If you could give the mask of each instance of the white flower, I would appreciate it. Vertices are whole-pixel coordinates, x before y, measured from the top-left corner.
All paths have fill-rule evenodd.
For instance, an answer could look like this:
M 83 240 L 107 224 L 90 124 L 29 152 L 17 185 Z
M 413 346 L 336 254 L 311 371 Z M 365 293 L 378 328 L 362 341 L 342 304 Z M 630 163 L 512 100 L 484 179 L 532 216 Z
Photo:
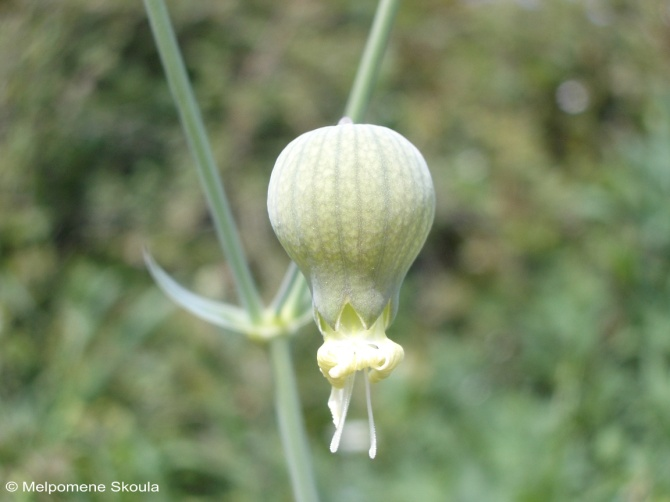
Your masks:
M 434 188 L 426 163 L 417 149 L 401 135 L 385 127 L 346 122 L 305 133 L 290 143 L 279 156 L 272 172 L 268 194 L 268 210 L 272 225 L 282 245 L 303 273 L 311 289 L 315 320 L 325 340 L 317 355 L 320 370 L 333 387 L 329 404 L 336 427 L 331 450 L 337 450 L 350 399 L 356 372 L 365 371 L 372 444 L 370 457 L 376 453 L 368 380 L 374 382 L 386 378 L 403 358 L 403 348 L 387 338 L 385 332 L 397 312 L 399 290 L 406 273 L 423 245 L 433 221 L 435 204 Z

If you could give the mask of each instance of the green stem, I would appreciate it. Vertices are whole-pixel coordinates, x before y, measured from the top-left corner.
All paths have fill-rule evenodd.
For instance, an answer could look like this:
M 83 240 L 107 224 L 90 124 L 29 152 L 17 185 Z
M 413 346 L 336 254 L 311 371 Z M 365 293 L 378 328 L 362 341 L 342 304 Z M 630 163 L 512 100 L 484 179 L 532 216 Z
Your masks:
M 285 274 L 279 289 L 270 306 L 277 316 L 281 315 L 284 308 L 292 303 L 296 303 L 295 299 L 307 294 L 307 284 L 302 274 L 295 263 L 291 262 L 288 269 Z M 302 312 L 293 308 L 293 314 L 297 316 Z
M 363 118 L 371 97 L 372 91 L 376 81 L 395 17 L 399 4 L 399 0 L 380 0 L 370 32 L 345 109 L 345 116 L 349 117 L 354 123 L 360 122 Z
M 288 336 L 280 336 L 274 338 L 270 343 L 270 348 L 275 384 L 275 402 L 283 448 L 288 462 L 290 475 L 296 502 L 317 502 L 319 499 L 316 487 L 314 474 L 305 431 L 293 368 Z
M 201 183 L 205 193 L 218 237 L 232 272 L 240 300 L 253 321 L 260 321 L 263 309 L 262 302 L 246 261 L 237 229 L 226 197 L 198 106 L 195 99 L 172 27 L 167 9 L 163 0 L 143 0 L 170 88 L 176 103 L 183 128 L 196 163 Z

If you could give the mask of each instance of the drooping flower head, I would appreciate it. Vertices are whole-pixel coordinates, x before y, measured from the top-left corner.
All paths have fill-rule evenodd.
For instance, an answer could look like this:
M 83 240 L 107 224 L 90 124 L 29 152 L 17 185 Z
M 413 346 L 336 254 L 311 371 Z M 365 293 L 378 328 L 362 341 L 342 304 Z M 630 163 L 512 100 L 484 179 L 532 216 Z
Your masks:
M 330 450 L 336 450 L 346 415 L 355 373 L 364 370 L 373 382 L 384 379 L 403 358 L 403 348 L 386 337 L 385 331 L 396 315 L 400 286 L 409 268 L 423 245 L 433 221 L 435 204 L 434 188 L 426 163 L 419 151 L 403 136 L 385 127 L 366 124 L 353 124 L 345 120 L 335 126 L 325 127 L 303 134 L 288 145 L 279 156 L 272 172 L 268 194 L 268 208 L 271 224 L 282 245 L 304 275 L 311 289 L 315 320 L 324 338 L 324 343 L 317 353 L 318 367 L 334 388 L 329 403 L 337 429 Z

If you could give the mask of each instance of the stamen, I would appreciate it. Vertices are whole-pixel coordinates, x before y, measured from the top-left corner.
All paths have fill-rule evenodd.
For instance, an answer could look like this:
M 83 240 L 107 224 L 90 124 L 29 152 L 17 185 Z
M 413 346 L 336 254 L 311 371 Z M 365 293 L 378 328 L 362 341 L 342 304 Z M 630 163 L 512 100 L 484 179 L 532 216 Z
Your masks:
M 370 432 L 370 444 L 369 455 L 371 459 L 375 458 L 377 449 L 376 434 L 372 407 L 371 400 L 371 395 L 370 384 L 368 376 L 369 371 L 367 368 L 365 371 L 365 382 L 366 396 L 367 408 Z
M 344 388 L 340 389 L 333 388 L 329 402 L 329 406 L 336 422 L 336 430 L 332 439 L 330 447 L 330 451 L 334 453 L 338 450 L 352 394 L 356 372 L 346 379 Z

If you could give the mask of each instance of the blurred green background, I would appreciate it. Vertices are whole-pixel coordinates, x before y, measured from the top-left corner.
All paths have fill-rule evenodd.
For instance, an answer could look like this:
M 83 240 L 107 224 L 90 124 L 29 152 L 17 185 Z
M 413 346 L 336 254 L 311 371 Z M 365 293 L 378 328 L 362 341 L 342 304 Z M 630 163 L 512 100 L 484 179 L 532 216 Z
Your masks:
M 400 131 L 424 153 L 434 177 L 438 199 L 435 225 L 402 290 L 401 310 L 388 335 L 405 347 L 406 359 L 392 376 L 372 389 L 380 444 L 374 462 L 351 440 L 352 451 L 331 455 L 328 448 L 332 427 L 326 403 L 330 388 L 315 364 L 320 337 L 314 326 L 305 327 L 293 345 L 308 432 L 324 501 L 531 502 L 563 501 L 670 502 L 670 3 L 666 0 L 427 0 L 403 2 L 368 119 Z M 211 297 L 235 301 L 230 275 L 221 256 L 140 1 L 4 0 L 0 4 L 0 500 L 290 501 L 292 496 L 275 426 L 270 369 L 264 348 L 209 326 L 172 306 L 152 284 L 140 257 L 146 243 L 160 263 L 186 285 Z M 308 130 L 339 120 L 376 5 L 369 0 L 205 0 L 168 3 L 256 279 L 269 301 L 289 263 L 268 225 L 264 195 L 274 159 L 290 140 Z M 4 484 L 9 480 L 59 483 L 159 483 L 159 496 L 6 494 Z M 348 427 L 355 433 L 366 411 L 358 400 L 352 406 Z

